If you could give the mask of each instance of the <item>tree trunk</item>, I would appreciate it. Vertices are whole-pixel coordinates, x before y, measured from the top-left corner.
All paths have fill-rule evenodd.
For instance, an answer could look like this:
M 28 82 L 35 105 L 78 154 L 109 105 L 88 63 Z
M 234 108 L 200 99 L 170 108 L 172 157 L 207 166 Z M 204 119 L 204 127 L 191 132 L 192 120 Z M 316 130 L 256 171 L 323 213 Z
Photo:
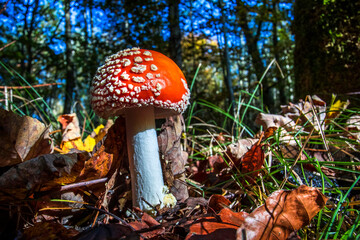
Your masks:
M 260 55 L 259 49 L 257 43 L 258 42 L 261 30 L 262 22 L 258 22 L 258 27 L 256 35 L 252 32 L 248 25 L 248 15 L 246 7 L 241 0 L 237 0 L 239 24 L 245 36 L 248 53 L 251 57 L 256 76 L 259 82 L 265 71 L 265 67 L 262 62 Z M 263 90 L 263 96 L 264 104 L 268 106 L 269 108 L 273 108 L 274 104 L 274 99 L 271 93 L 269 85 L 267 78 L 264 78 L 262 82 Z
M 296 0 L 294 7 L 294 17 L 293 28 L 295 35 L 294 66 L 296 98 L 303 98 L 307 95 L 315 94 L 329 103 L 333 93 L 341 97 L 345 100 L 350 98 L 350 102 L 359 104 L 359 99 L 358 97 L 360 89 L 360 70 L 359 66 L 360 58 L 360 51 L 358 39 L 360 32 L 359 6 L 356 1 L 339 0 L 326 3 L 321 0 Z
M 273 46 L 274 56 L 276 60 L 279 64 L 281 66 L 279 53 L 278 38 L 277 23 L 278 25 L 278 1 L 276 0 L 272 2 L 272 8 L 273 16 L 272 20 L 273 26 Z M 279 92 L 279 96 L 280 104 L 283 105 L 288 103 L 288 100 L 286 91 L 285 86 L 286 88 L 286 81 L 281 75 L 278 69 L 275 69 L 276 73 L 277 84 Z
M 223 62 L 224 62 L 223 66 L 224 70 L 224 77 L 225 83 L 228 89 L 229 95 L 230 114 L 234 115 L 235 103 L 234 93 L 231 75 L 231 67 L 229 51 L 228 43 L 228 39 L 226 23 L 225 15 L 226 17 L 226 12 L 224 8 L 224 4 L 222 0 L 219 0 L 219 4 L 221 9 L 221 22 L 223 27 L 224 43 Z
M 180 0 L 168 0 L 169 12 L 168 18 L 169 24 L 170 35 L 169 44 L 169 49 L 170 57 L 181 69 L 182 65 L 182 60 L 181 39 L 181 32 L 180 25 L 179 8 Z
M 71 39 L 71 23 L 70 8 L 71 0 L 65 0 L 65 42 L 66 48 L 65 52 L 66 62 L 66 74 L 65 72 L 66 77 L 65 96 L 64 113 L 70 113 L 71 109 L 74 100 L 73 93 L 74 95 L 75 81 L 75 75 L 73 61 L 73 53 Z

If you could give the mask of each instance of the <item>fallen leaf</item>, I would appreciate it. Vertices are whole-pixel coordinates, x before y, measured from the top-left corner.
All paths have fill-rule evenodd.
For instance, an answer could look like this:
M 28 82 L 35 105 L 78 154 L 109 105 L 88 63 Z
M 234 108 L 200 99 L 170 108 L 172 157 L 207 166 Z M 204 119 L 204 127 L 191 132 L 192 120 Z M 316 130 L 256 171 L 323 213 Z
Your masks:
M 281 106 L 283 115 L 290 118 L 294 121 L 299 125 L 305 126 L 304 131 L 311 131 L 311 129 L 316 129 L 314 130 L 319 131 L 321 126 L 324 131 L 325 127 L 324 123 L 319 125 L 317 119 L 318 119 L 320 123 L 324 122 L 326 115 L 326 103 L 315 95 L 313 96 L 307 96 L 305 101 L 301 99 L 297 104 L 290 103 L 286 105 Z M 317 115 L 316 117 L 314 114 L 313 109 Z
M 213 194 L 209 199 L 208 207 L 214 211 L 214 212 L 218 212 L 222 209 L 226 208 L 227 207 L 232 203 L 222 195 Z
M 130 227 L 118 224 L 104 224 L 98 226 L 82 232 L 79 234 L 74 238 L 72 239 L 81 240 L 94 240 L 92 239 L 100 240 L 117 239 L 121 239 L 124 237 L 128 237 L 125 239 L 140 239 L 140 236 L 134 232 L 133 231 Z
M 62 139 L 60 147 L 62 151 L 66 153 L 73 149 L 81 150 L 85 150 L 84 144 L 83 143 L 81 139 L 81 135 L 78 118 L 77 117 L 75 113 L 71 114 L 68 114 L 60 115 L 57 120 L 61 123 L 62 127 Z
M 330 119 L 334 119 L 338 117 L 342 112 L 343 111 L 347 108 L 350 103 L 349 100 L 345 101 L 337 100 L 336 102 L 331 105 L 329 110 L 326 115 L 326 119 L 328 120 Z
M 54 179 L 59 178 L 65 174 L 70 174 L 73 167 L 77 161 L 78 155 L 74 153 L 69 154 L 51 154 L 43 155 L 19 164 L 11 168 L 0 176 L 0 189 L 2 189 L 2 194 L 7 193 L 14 199 L 23 199 L 39 188 L 43 184 L 50 182 Z M 1 196 L 0 201 L 6 201 L 6 199 Z
M 107 133 L 101 145 L 94 150 L 96 152 L 85 163 L 84 167 L 76 180 L 78 181 L 96 179 L 101 178 L 106 176 L 110 176 L 122 165 L 128 162 L 123 160 L 127 158 L 126 141 L 125 128 L 125 121 L 123 117 L 118 117 L 115 122 L 110 128 Z
M 111 119 L 108 119 L 105 126 L 101 124 L 93 130 L 93 132 L 89 135 L 87 137 L 84 141 L 84 147 L 86 151 L 91 152 L 92 152 L 96 144 L 100 142 L 106 135 L 108 131 L 114 123 L 115 122 Z
M 20 116 L 12 112 L 0 109 L 0 167 L 11 166 L 23 162 L 41 155 L 51 153 L 53 149 L 52 142 L 49 136 L 49 131 L 47 127 L 36 119 L 26 116 Z
M 48 240 L 65 239 L 71 239 L 79 233 L 74 229 L 69 228 L 65 228 L 62 224 L 54 222 L 39 222 L 34 224 L 34 225 L 30 227 L 25 229 L 23 233 L 22 239 L 40 239 L 38 240 L 44 239 Z
M 250 150 L 242 157 L 241 162 L 239 167 L 241 174 L 252 173 L 247 175 L 244 177 L 250 181 L 255 181 L 255 178 L 259 175 L 259 171 L 264 163 L 265 154 L 259 141 L 258 143 L 254 144 Z
M 247 138 L 245 139 L 241 139 L 236 142 L 237 143 L 230 144 L 227 148 L 227 153 L 233 161 L 234 165 L 237 166 L 240 164 L 241 159 L 251 148 L 259 139 Z
M 241 240 L 245 239 L 249 240 L 272 239 L 287 239 L 290 234 L 309 224 L 311 220 L 324 206 L 327 200 L 327 199 L 318 189 L 302 185 L 298 188 L 291 191 L 279 190 L 271 194 L 265 203 L 265 204 L 256 209 L 248 216 L 245 219 L 237 231 L 237 240 Z
M 57 120 L 61 123 L 62 129 L 62 133 L 63 137 L 62 140 L 65 141 L 69 141 L 69 140 L 81 137 L 79 122 L 77 117 L 75 113 L 71 113 L 73 114 L 64 114 L 59 116 Z
M 142 212 L 142 214 L 141 221 L 137 221 L 129 223 L 129 225 L 133 227 L 136 230 L 143 230 L 141 234 L 141 236 L 145 238 L 146 239 L 150 239 L 156 237 L 158 237 L 165 232 L 165 228 L 161 226 L 159 222 L 158 222 L 152 217 L 148 214 L 144 212 Z M 155 226 L 159 226 L 159 227 L 154 229 L 150 229 L 148 228 L 153 227 Z M 145 230 L 149 229 L 148 231 Z
M 211 240 L 224 239 L 231 240 L 236 238 L 236 231 L 241 224 L 243 223 L 244 219 L 248 214 L 243 212 L 236 213 L 227 208 L 223 208 L 220 212 L 216 217 L 207 217 L 201 218 L 191 225 L 186 240 Z
M 216 155 L 210 156 L 209 156 L 207 160 L 208 160 L 210 168 L 210 172 L 216 173 L 217 174 L 221 172 L 221 170 L 222 170 L 228 166 L 224 160 L 221 155 L 217 154 Z
M 181 115 L 177 116 L 174 116 L 167 118 L 165 123 L 162 125 L 160 133 L 158 137 L 159 148 L 160 152 L 162 166 L 164 178 L 166 185 L 170 188 L 170 192 L 174 195 L 177 201 L 183 201 L 189 197 L 187 186 L 185 183 L 185 166 L 187 162 L 188 154 L 184 151 L 183 151 L 181 142 L 182 138 L 183 130 L 183 119 Z
M 270 127 L 266 129 L 264 135 L 265 139 L 267 139 L 273 136 L 275 132 L 278 128 L 278 127 L 273 126 L 275 127 Z
M 205 217 L 205 219 L 198 220 L 196 224 L 191 225 L 189 233 L 185 239 L 186 240 L 213 240 L 224 239 L 231 240 L 236 238 L 236 233 L 238 226 L 227 223 L 220 223 L 216 221 L 217 220 L 213 218 L 207 219 Z
M 234 225 L 239 226 L 243 223 L 245 219 L 249 214 L 245 212 L 235 212 L 228 208 L 223 208 L 218 215 L 219 215 L 220 218 L 222 222 L 229 223 Z
M 259 113 L 257 117 L 256 118 L 255 123 L 259 125 L 263 126 L 264 130 L 266 130 L 271 127 L 279 128 L 281 127 L 285 129 L 285 130 L 289 132 L 294 130 L 296 129 L 296 125 L 294 121 L 290 118 L 286 116 L 271 114 Z
M 189 227 L 190 231 L 185 240 L 195 240 L 199 239 L 208 240 L 216 239 L 259 240 L 275 239 L 279 240 L 288 238 L 291 234 L 310 223 L 311 219 L 324 207 L 327 199 L 320 191 L 314 188 L 303 185 L 296 189 L 291 191 L 279 190 L 270 195 L 264 204 L 256 209 L 250 214 L 243 212 L 234 212 L 228 208 L 224 208 L 214 217 L 206 217 L 200 218 Z M 235 233 L 234 229 L 237 229 Z

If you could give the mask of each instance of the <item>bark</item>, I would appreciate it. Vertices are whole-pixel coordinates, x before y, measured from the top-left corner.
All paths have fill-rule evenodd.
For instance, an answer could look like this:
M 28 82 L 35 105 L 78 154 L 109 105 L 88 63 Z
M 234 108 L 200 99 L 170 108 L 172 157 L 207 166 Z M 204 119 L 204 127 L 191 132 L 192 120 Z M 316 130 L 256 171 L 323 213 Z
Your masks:
M 242 0 L 237 0 L 238 9 L 237 13 L 239 20 L 239 24 L 244 34 L 246 40 L 246 44 L 248 53 L 251 57 L 257 80 L 260 81 L 261 78 L 265 71 L 265 67 L 262 62 L 262 60 L 260 56 L 260 52 L 257 44 L 259 39 L 260 34 L 262 25 L 261 20 L 258 24 L 258 28 L 256 34 L 249 28 L 248 23 L 248 11 L 245 5 Z M 274 104 L 273 97 L 270 91 L 271 90 L 268 83 L 267 78 L 264 78 L 262 82 L 263 90 L 263 96 L 264 104 L 272 108 Z
M 353 105 L 359 104 L 359 100 L 358 96 L 360 89 L 360 70 L 359 66 L 360 56 L 360 51 L 358 38 L 360 31 L 360 20 L 358 16 L 359 6 L 358 1 L 348 1 L 342 0 L 332 1 L 326 5 L 322 0 L 296 0 L 294 7 L 294 16 L 293 29 L 295 36 L 294 65 L 295 83 L 295 88 L 296 98 L 303 98 L 307 95 L 315 94 L 327 102 L 330 102 L 332 93 L 336 94 L 344 100 L 349 98 Z
M 66 74 L 65 72 L 66 77 L 65 96 L 64 113 L 70 113 L 72 105 L 74 100 L 73 96 L 75 85 L 75 74 L 73 62 L 73 52 L 71 42 L 71 27 L 72 29 L 71 23 L 70 8 L 71 0 L 65 0 L 65 42 L 66 48 L 65 52 L 66 62 Z
M 180 0 L 168 0 L 169 12 L 168 18 L 169 24 L 170 35 L 169 44 L 169 48 L 170 58 L 175 61 L 176 64 L 181 68 L 182 64 L 182 60 L 181 39 L 181 34 L 180 23 L 179 8 Z
M 276 60 L 279 64 L 281 67 L 279 50 L 278 41 L 278 33 L 277 29 L 278 21 L 277 17 L 278 15 L 278 2 L 277 0 L 272 2 L 273 20 L 272 19 L 273 27 L 273 46 L 274 56 Z M 279 95 L 280 105 L 288 104 L 288 100 L 285 88 L 286 86 L 286 81 L 281 75 L 278 69 L 276 69 L 276 77 L 278 85 Z
M 224 61 L 224 77 L 225 83 L 228 89 L 229 95 L 229 105 L 231 105 L 231 114 L 235 114 L 234 109 L 235 104 L 234 93 L 231 75 L 231 67 L 229 51 L 228 42 L 228 38 L 225 15 L 226 17 L 226 12 L 224 8 L 224 4 L 222 0 L 219 0 L 219 4 L 221 9 L 221 20 L 223 28 L 224 42 L 223 63 Z

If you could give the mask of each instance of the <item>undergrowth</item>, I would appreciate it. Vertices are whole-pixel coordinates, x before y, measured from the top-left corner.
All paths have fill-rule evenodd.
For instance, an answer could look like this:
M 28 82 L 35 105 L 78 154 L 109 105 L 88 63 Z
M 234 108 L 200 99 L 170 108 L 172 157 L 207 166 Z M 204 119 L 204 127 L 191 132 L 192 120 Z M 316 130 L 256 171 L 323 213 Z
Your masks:
M 287 132 L 287 139 L 296 142 L 299 153 L 292 157 L 286 156 L 281 150 L 285 144 L 283 127 L 276 129 L 272 135 L 262 142 L 265 153 L 265 164 L 254 184 L 240 180 L 244 177 L 239 171 L 233 171 L 230 180 L 212 185 L 200 184 L 192 180 L 189 174 L 188 183 L 194 196 L 201 196 L 208 197 L 214 193 L 226 195 L 231 194 L 240 196 L 231 206 L 233 210 L 250 212 L 262 204 L 271 193 L 280 189 L 291 190 L 303 184 L 317 188 L 329 199 L 324 209 L 304 228 L 300 229 L 298 233 L 302 239 L 360 239 L 360 183 L 360 152 L 359 131 L 346 129 L 346 123 L 351 116 L 360 116 L 360 109 L 351 107 L 343 110 L 338 117 L 322 123 L 317 123 L 322 131 L 316 131 L 309 121 L 297 126 L 297 131 Z M 189 154 L 189 165 L 204 161 L 209 157 L 218 154 L 228 161 L 226 154 L 227 146 L 244 137 L 255 138 L 259 136 L 260 131 L 252 129 L 245 125 L 244 121 L 249 111 L 257 113 L 264 113 L 263 104 L 259 107 L 254 105 L 255 96 L 261 95 L 258 91 L 262 80 L 266 75 L 266 71 L 253 93 L 242 94 L 247 98 L 237 100 L 236 113 L 231 113 L 209 102 L 201 100 L 192 102 L 185 115 L 186 130 L 184 147 Z M 10 103 L 11 109 L 21 115 L 29 115 L 40 119 L 46 124 L 59 128 L 56 117 L 48 104 L 38 93 L 34 87 L 23 91 L 15 91 L 13 98 L 17 100 Z M 79 102 L 78 114 L 84 119 L 83 130 L 90 132 L 94 127 L 93 120 L 94 114 L 86 111 Z M 205 108 L 211 112 L 216 112 L 222 114 L 222 119 L 206 122 L 198 117 L 195 108 Z M 21 76 L 0 62 L 1 66 L 7 69 L 20 85 L 31 86 Z M 330 112 L 331 105 L 323 112 L 316 112 L 318 120 L 321 114 L 326 114 Z M 319 161 L 319 157 L 314 157 L 314 152 L 321 155 L 327 161 Z M 1 99 L 5 99 L 2 91 Z M 231 122 L 231 129 L 227 128 Z M 191 90 L 195 80 L 192 81 Z M 310 131 L 306 130 L 312 127 Z

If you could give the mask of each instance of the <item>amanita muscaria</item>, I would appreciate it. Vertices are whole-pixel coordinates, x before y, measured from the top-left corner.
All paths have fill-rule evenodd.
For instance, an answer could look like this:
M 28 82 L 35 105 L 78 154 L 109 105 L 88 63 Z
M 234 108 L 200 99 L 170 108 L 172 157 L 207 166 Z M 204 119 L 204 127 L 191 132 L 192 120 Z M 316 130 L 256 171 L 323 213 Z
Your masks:
M 133 205 L 149 211 L 150 207 L 146 202 L 154 206 L 164 203 L 165 189 L 159 155 L 159 150 L 155 126 L 155 119 L 183 113 L 189 103 L 190 92 L 183 74 L 179 68 L 171 59 L 156 51 L 133 48 L 120 51 L 106 58 L 105 64 L 98 69 L 92 83 L 91 96 L 92 94 L 91 105 L 97 115 L 104 118 L 122 115 L 126 118 L 126 124 L 127 144 L 132 186 Z

